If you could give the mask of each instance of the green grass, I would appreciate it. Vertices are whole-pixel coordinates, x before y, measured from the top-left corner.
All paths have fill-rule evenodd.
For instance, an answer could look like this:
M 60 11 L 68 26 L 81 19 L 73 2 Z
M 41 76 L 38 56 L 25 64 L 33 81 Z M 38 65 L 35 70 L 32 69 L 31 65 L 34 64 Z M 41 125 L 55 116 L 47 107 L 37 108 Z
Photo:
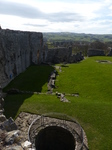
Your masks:
M 112 58 L 108 57 L 90 57 L 92 58 L 88 58 L 79 63 L 75 64 L 69 64 L 68 67 L 62 67 L 62 72 L 60 72 L 56 82 L 56 87 L 59 87 L 54 91 L 58 90 L 59 92 L 68 93 L 79 93 L 80 96 L 84 98 L 87 98 L 91 100 L 102 101 L 110 101 L 112 96 L 112 91 L 111 93 L 112 88 L 112 84 L 111 86 L 112 80 L 111 74 L 112 70 L 112 64 L 108 64 L 106 63 L 104 64 L 96 62 L 96 60 L 105 60 L 107 59 L 112 61 Z
M 47 90 L 47 86 L 48 78 L 50 74 L 54 69 L 54 67 L 46 65 L 42 65 L 40 66 L 30 66 L 29 69 L 28 67 L 26 71 L 22 73 L 18 76 L 5 88 L 4 87 L 4 91 L 8 91 L 7 90 L 12 88 L 16 88 L 20 90 L 26 91 L 41 92 L 46 92 Z
M 112 64 L 104 63 L 104 64 L 96 62 L 96 60 L 108 60 L 112 61 L 112 57 L 92 57 L 86 59 L 79 63 L 75 64 L 67 64 L 68 67 L 61 67 L 63 72 L 58 72 L 60 76 L 57 76 L 56 83 L 57 88 L 53 91 L 68 93 L 79 93 L 79 97 L 66 96 L 70 101 L 70 103 L 63 103 L 54 95 L 35 95 L 37 94 L 31 95 L 27 94 L 9 95 L 5 98 L 5 112 L 6 116 L 16 118 L 18 114 L 22 111 L 33 113 L 40 114 L 55 112 L 66 114 L 76 119 L 84 129 L 86 133 L 88 140 L 90 150 L 111 150 L 112 146 L 112 141 L 111 143 L 112 135 L 112 98 L 112 78 L 111 74 L 112 70 Z M 27 74 L 26 72 L 26 79 L 28 74 L 34 83 L 34 79 L 32 76 L 36 66 L 32 69 L 32 73 Z M 40 79 L 35 81 L 35 87 L 38 86 L 38 82 L 42 82 Z M 43 86 L 48 84 L 44 82 L 41 87 L 42 90 Z M 16 81 L 15 79 L 13 85 Z M 18 81 L 19 83 L 19 78 Z

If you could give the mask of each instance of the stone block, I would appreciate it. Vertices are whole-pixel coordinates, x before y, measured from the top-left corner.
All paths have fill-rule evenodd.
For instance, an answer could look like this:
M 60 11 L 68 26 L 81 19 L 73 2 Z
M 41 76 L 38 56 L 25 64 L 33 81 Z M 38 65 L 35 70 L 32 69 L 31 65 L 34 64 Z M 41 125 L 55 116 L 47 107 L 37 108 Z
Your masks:
M 17 130 L 17 126 L 12 118 L 10 117 L 8 120 L 4 121 L 2 125 L 5 130 L 9 132 L 10 131 Z
M 0 123 L 6 121 L 6 119 L 5 115 L 1 114 L 3 115 L 0 115 Z

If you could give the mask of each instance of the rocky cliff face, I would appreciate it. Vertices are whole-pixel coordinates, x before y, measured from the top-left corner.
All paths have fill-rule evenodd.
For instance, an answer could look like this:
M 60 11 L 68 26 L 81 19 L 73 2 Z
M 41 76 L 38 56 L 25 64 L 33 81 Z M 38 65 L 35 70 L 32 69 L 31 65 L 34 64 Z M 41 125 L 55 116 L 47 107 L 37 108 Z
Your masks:
M 29 66 L 33 63 L 35 64 L 39 64 L 45 61 L 46 52 L 43 46 L 43 37 L 42 33 L 30 32 L 17 31 L 9 30 L 2 30 L 1 28 L 0 33 L 0 85 L 3 87 L 9 83 L 13 78 L 22 72 Z

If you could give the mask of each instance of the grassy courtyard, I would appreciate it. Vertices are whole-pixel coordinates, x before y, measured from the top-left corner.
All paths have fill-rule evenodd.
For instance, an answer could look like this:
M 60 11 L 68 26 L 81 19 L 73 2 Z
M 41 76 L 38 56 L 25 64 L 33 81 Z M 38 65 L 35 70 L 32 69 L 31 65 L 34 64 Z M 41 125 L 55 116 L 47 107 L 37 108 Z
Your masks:
M 18 114 L 22 111 L 39 114 L 42 114 L 52 112 L 56 112 L 66 114 L 72 117 L 77 120 L 84 129 L 86 133 L 88 139 L 89 149 L 92 150 L 110 150 L 112 147 L 112 88 L 112 74 L 111 76 L 112 70 L 112 57 L 91 57 L 86 59 L 79 63 L 62 65 L 60 64 L 61 68 L 61 72 L 57 68 L 58 75 L 55 82 L 56 86 L 53 92 L 57 92 L 56 91 L 67 94 L 66 98 L 71 102 L 65 103 L 61 102 L 55 95 L 46 95 L 47 89 L 47 83 L 49 75 L 54 68 L 55 67 L 49 66 L 32 66 L 28 68 L 25 72 L 21 74 L 8 85 L 4 90 L 5 91 L 11 88 L 18 88 L 19 90 L 28 91 L 41 92 L 44 94 L 26 94 L 8 95 L 5 99 L 5 112 L 6 116 L 16 118 Z M 78 93 L 79 95 L 77 98 L 68 94 Z M 97 62 L 103 60 L 102 64 L 101 62 Z M 109 62 L 104 61 L 104 60 L 108 60 Z

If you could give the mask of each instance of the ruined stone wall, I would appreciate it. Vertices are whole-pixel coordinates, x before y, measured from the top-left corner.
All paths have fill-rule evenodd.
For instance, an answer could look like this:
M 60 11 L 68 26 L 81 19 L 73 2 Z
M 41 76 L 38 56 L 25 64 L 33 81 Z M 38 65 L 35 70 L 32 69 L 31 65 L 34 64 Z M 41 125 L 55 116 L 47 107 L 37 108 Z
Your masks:
M 72 49 L 70 46 L 69 48 L 63 47 L 59 47 L 57 48 L 57 47 L 52 49 L 48 49 L 47 54 L 46 62 L 53 63 L 64 63 L 62 62 L 69 63 L 75 63 L 80 61 L 84 59 L 83 54 L 82 56 L 82 52 L 80 52 L 74 55 L 72 55 Z
M 60 63 L 64 62 L 69 63 L 73 63 L 79 61 L 83 59 L 82 54 L 80 54 L 80 53 L 73 56 L 72 55 L 72 48 L 70 47 L 68 48 L 64 47 L 60 47 L 52 49 L 48 49 L 46 45 L 43 42 L 43 35 L 42 33 L 32 32 L 16 31 L 5 29 L 7 30 L 0 29 L 0 84 L 2 87 L 3 88 L 5 86 L 13 79 L 22 72 L 26 70 L 26 68 L 30 66 L 32 64 L 51 63 Z
M 29 66 L 33 63 L 35 64 L 39 64 L 43 62 L 45 58 L 46 54 L 46 49 L 44 49 L 43 44 L 43 37 L 42 33 L 30 32 L 17 31 L 9 30 L 2 30 L 1 28 L 0 33 L 0 84 L 3 88 L 6 85 L 14 78 L 19 74 L 22 72 Z
M 112 56 L 112 49 L 111 49 L 108 55 L 108 56 Z
M 88 54 L 89 58 L 91 56 L 105 56 L 105 54 L 103 50 L 99 49 L 90 49 L 88 50 Z
M 80 52 L 71 56 L 69 61 L 71 62 L 69 63 L 76 63 L 84 59 L 84 57 L 82 53 L 83 52 Z
M 72 49 L 70 48 L 62 47 L 58 47 L 60 48 L 56 48 L 48 49 L 46 61 L 51 63 L 55 63 L 68 62 L 70 57 L 72 54 Z

